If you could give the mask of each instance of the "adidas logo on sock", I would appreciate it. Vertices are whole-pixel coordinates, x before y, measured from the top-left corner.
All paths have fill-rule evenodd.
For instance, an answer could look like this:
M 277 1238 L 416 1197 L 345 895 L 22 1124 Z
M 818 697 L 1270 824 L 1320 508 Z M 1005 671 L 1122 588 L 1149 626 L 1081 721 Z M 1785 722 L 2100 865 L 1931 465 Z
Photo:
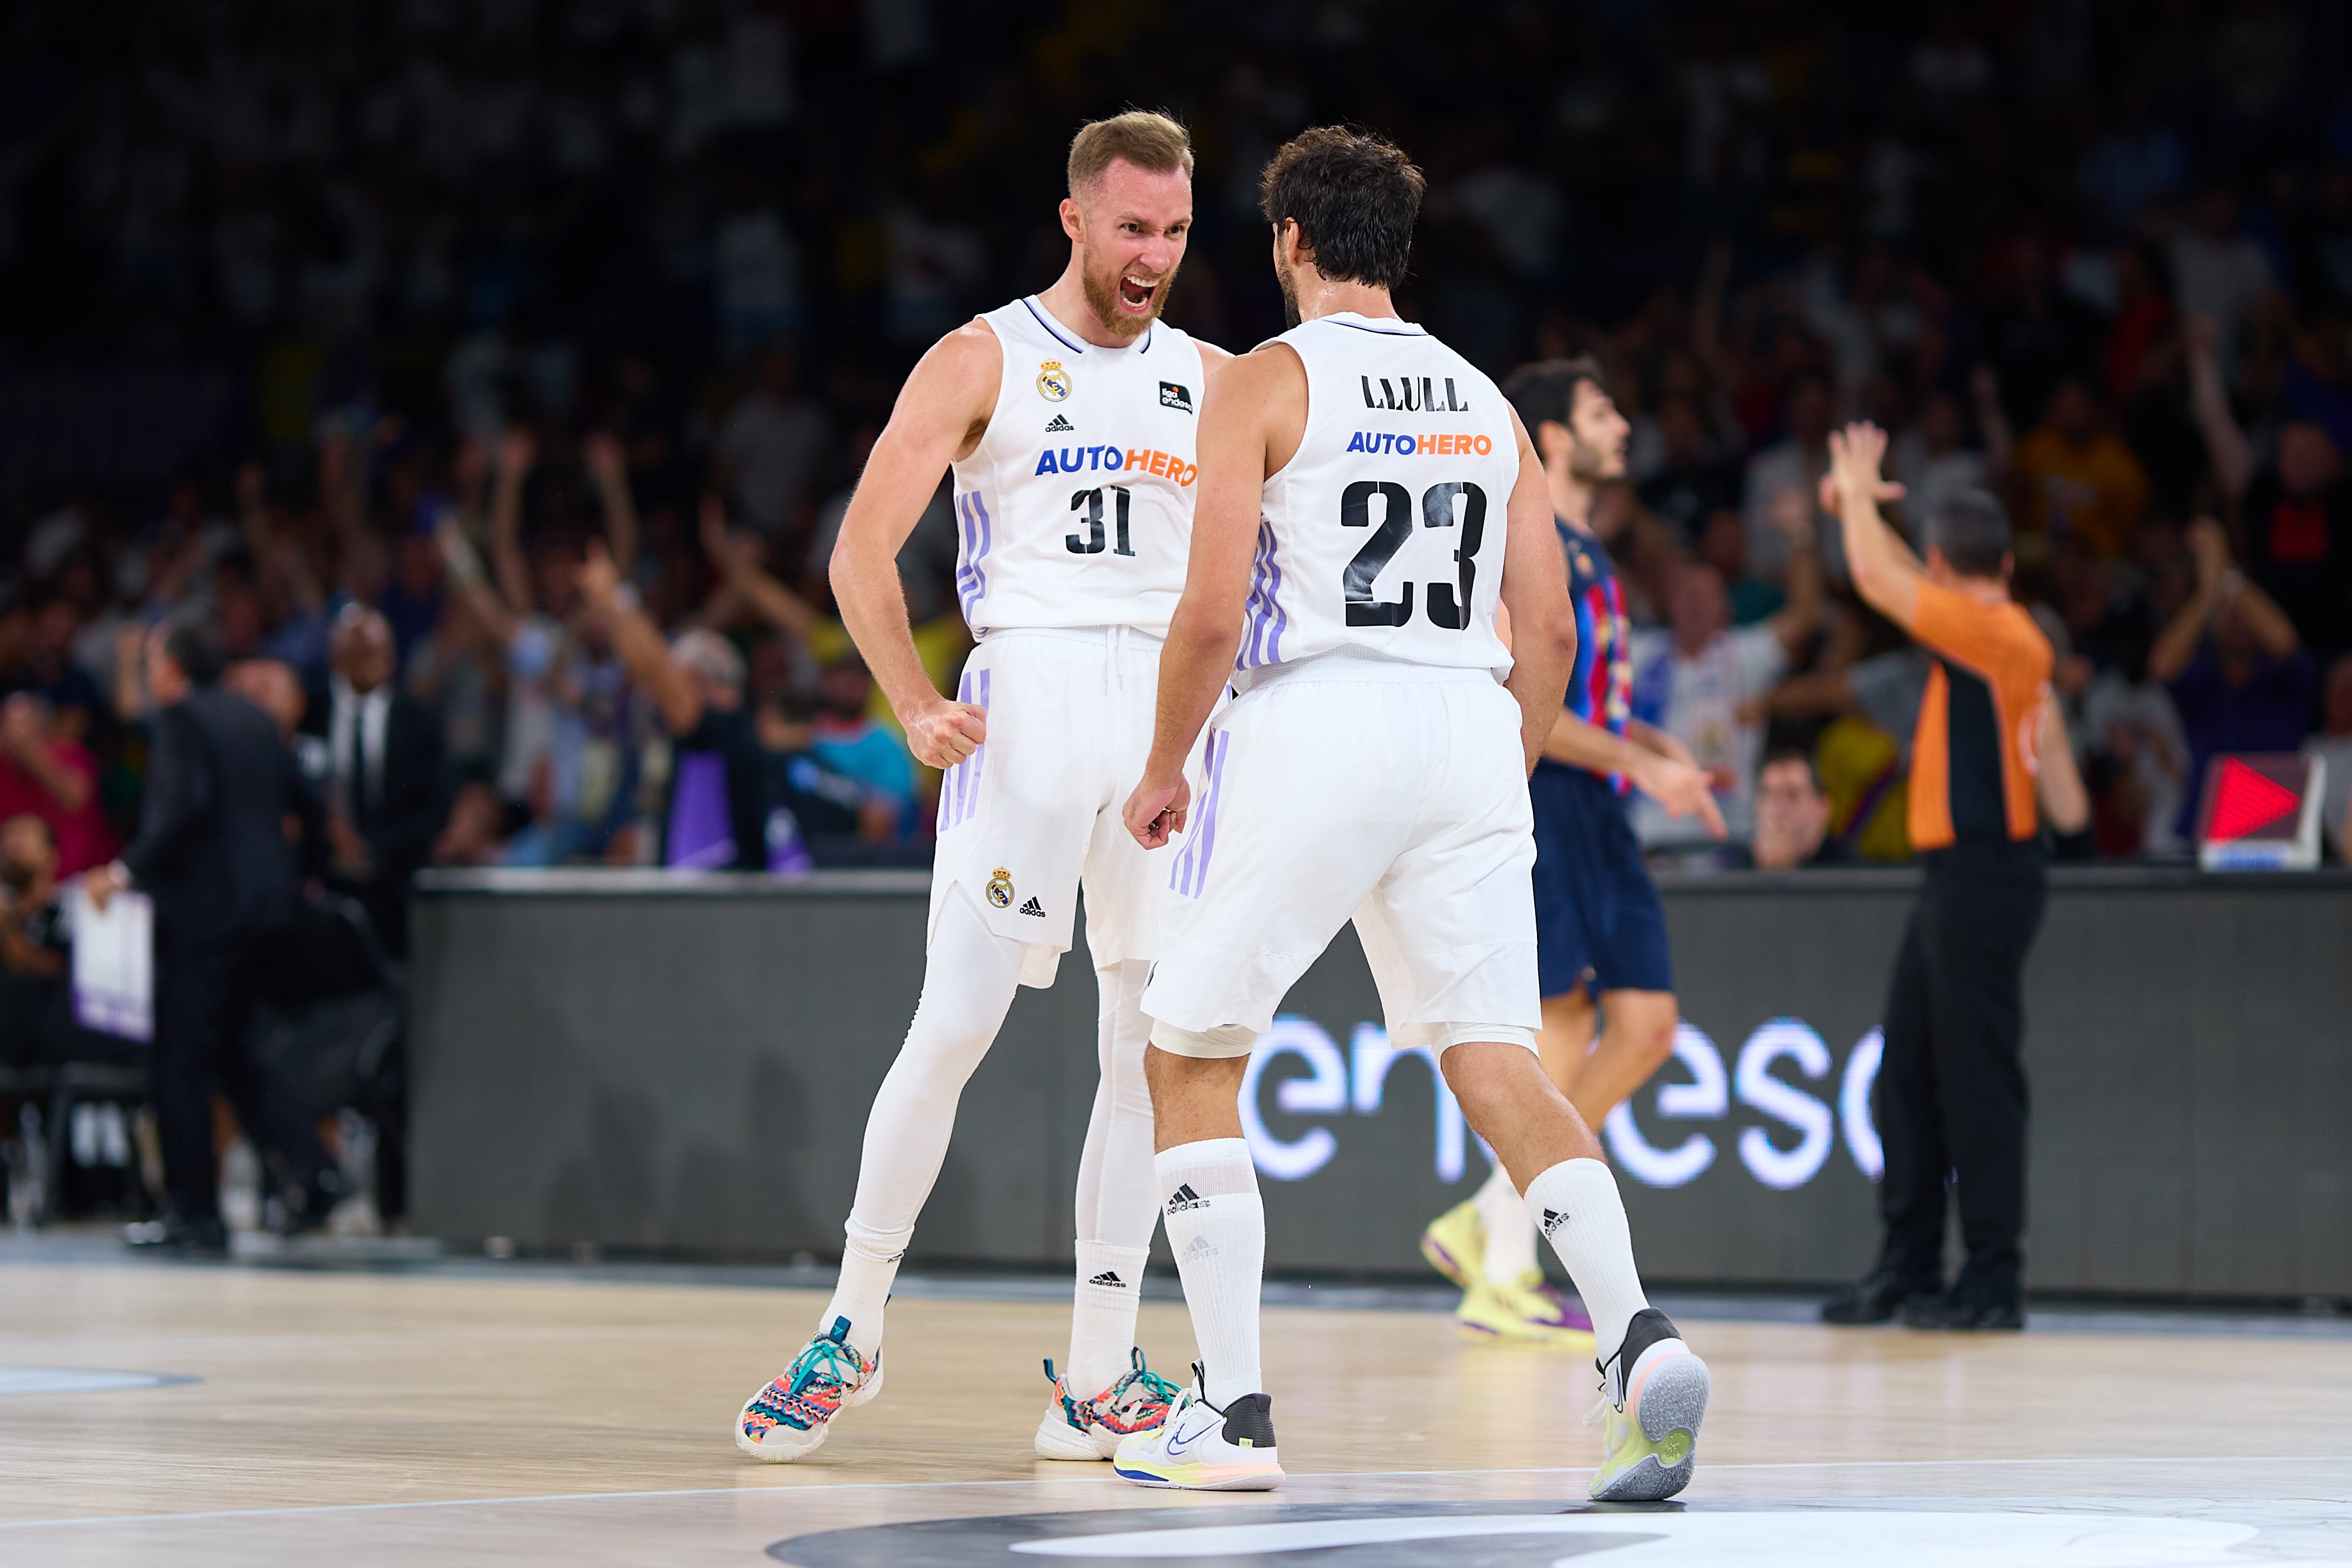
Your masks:
M 1220 1250 L 1204 1236 L 1196 1236 L 1184 1250 L 1184 1258 L 1197 1260 L 1217 1256 Z
M 1091 1285 L 1118 1289 L 1124 1289 L 1126 1283 L 1114 1270 L 1106 1270 L 1094 1277 L 1087 1282 Z
M 1020 915 L 1044 918 L 1045 912 L 1036 897 L 1032 896 L 1019 911 Z
M 1166 1212 L 1170 1214 L 1207 1207 L 1207 1200 L 1202 1198 L 1188 1183 L 1181 1186 L 1171 1197 L 1166 1207 Z
M 1570 1217 L 1564 1213 L 1546 1208 L 1539 1227 L 1547 1238 L 1552 1237 L 1559 1227 L 1568 1222 Z
M 1045 428 L 1047 434 L 1073 432 L 1075 428 L 1064 415 L 1056 414 Z

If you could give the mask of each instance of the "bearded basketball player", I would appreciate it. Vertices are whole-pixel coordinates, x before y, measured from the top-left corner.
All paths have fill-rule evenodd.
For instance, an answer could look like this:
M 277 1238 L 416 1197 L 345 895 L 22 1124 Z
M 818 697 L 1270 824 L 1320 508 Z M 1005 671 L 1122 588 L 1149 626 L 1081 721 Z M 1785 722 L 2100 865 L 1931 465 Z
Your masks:
M 1099 996 L 1099 1079 L 1076 1190 L 1076 1281 L 1071 1344 L 1033 1442 L 1043 1458 L 1107 1460 L 1123 1437 L 1158 1426 L 1175 1391 L 1132 1348 L 1139 1285 L 1158 1210 L 1139 999 L 1156 947 L 1156 907 L 1170 856 L 1145 852 L 1122 828 L 1118 807 L 1148 755 L 1160 647 L 1184 581 L 1195 489 L 1195 423 L 1210 371 L 1230 356 L 1160 320 L 1192 225 L 1192 152 L 1184 128 L 1161 114 L 1131 112 L 1085 126 L 1072 143 L 1060 218 L 1070 245 L 1067 268 L 1050 288 L 983 315 L 939 341 L 910 373 L 846 513 L 830 573 L 845 622 L 923 764 L 944 769 L 922 993 L 906 1040 L 871 1108 L 837 1289 L 793 1364 L 742 1406 L 735 1441 L 760 1460 L 794 1460 L 819 1447 L 840 1412 L 880 1392 L 886 1301 L 918 1217 L 941 1167 L 961 1089 L 997 1034 L 1019 985 L 1049 986 L 1072 936 L 1081 885 Z M 961 606 L 977 641 L 951 701 L 931 687 L 918 659 L 895 559 L 948 467 L 961 535 L 957 578 Z

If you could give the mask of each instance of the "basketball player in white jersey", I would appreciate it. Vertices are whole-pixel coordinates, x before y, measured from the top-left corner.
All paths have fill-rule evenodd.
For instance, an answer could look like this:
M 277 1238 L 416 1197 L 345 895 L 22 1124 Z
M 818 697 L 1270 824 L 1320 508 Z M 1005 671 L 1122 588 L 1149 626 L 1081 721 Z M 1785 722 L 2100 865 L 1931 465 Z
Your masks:
M 1264 1213 L 1235 1103 L 1248 1053 L 1292 984 L 1352 915 L 1398 1044 L 1431 1047 L 1469 1123 L 1494 1148 L 1580 1288 L 1596 1323 L 1605 1451 L 1591 1493 L 1602 1500 L 1663 1499 L 1686 1485 L 1710 1384 L 1706 1367 L 1642 1292 L 1617 1188 L 1593 1134 L 1541 1071 L 1528 775 L 1558 714 L 1575 648 L 1574 622 L 1543 468 L 1514 412 L 1487 376 L 1395 312 L 1389 291 L 1404 274 L 1423 181 L 1398 149 L 1377 137 L 1319 128 L 1278 151 L 1263 176 L 1264 206 L 1292 329 L 1221 371 L 1202 414 L 1201 489 L 1186 586 L 1163 653 L 1154 744 L 1125 821 L 1147 847 L 1184 832 L 1144 1009 L 1154 1020 L 1148 1060 L 1165 1220 L 1202 1353 L 1198 1381 L 1160 1427 L 1120 1444 L 1116 1472 L 1145 1486 L 1264 1490 L 1283 1479 L 1258 1354 Z M 1197 800 L 1185 762 L 1228 681 L 1242 693 L 1211 725 Z
M 1100 998 L 1099 1082 L 1076 1189 L 1076 1291 L 1071 1347 L 1034 1441 L 1041 1458 L 1107 1460 L 1123 1436 L 1158 1425 L 1176 1391 L 1132 1349 L 1139 1281 L 1157 1215 L 1140 997 L 1156 941 L 1155 911 L 1171 857 L 1142 851 L 1121 826 L 1118 809 L 1147 753 L 1159 647 L 1183 584 L 1195 481 L 1196 416 L 1211 366 L 1231 357 L 1158 320 L 1183 255 L 1192 218 L 1192 152 L 1184 129 L 1163 115 L 1132 112 L 1084 127 L 1072 143 L 1061 222 L 1072 244 L 1067 269 L 1048 290 L 983 315 L 935 344 L 908 377 L 845 516 L 830 572 L 844 619 L 922 763 L 944 769 L 923 992 L 903 1047 L 873 1103 L 837 1290 L 792 1366 L 747 1402 L 734 1428 L 738 1446 L 762 1460 L 797 1459 L 822 1443 L 837 1414 L 880 1391 L 885 1302 L 919 1214 L 940 1170 L 960 1092 L 1003 1023 L 1018 985 L 1050 986 L 1072 936 L 1081 883 Z M 961 609 L 978 641 L 951 702 L 931 687 L 914 650 L 895 558 L 950 464 L 961 537 L 957 579 Z

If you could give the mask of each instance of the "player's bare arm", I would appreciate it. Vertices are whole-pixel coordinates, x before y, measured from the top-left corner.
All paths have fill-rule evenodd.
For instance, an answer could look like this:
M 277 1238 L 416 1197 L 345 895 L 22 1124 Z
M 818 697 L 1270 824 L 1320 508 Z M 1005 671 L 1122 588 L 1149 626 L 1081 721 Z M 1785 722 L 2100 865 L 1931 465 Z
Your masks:
M 1265 478 L 1289 461 L 1304 434 L 1307 392 L 1305 369 L 1287 345 L 1269 345 L 1226 362 L 1208 378 L 1202 399 L 1197 449 L 1200 474 L 1186 581 L 1161 655 L 1153 747 L 1144 776 L 1125 807 L 1124 819 L 1130 832 L 1147 848 L 1158 847 L 1183 827 L 1189 800 L 1183 765 L 1233 670 L 1239 645 Z
M 1675 744 L 1680 757 L 1613 733 L 1562 709 L 1554 719 L 1542 751 L 1549 758 L 1603 775 L 1622 774 L 1675 818 L 1696 814 L 1715 839 L 1727 838 L 1727 831 L 1706 772 L 1689 760 L 1687 751 L 1661 732 L 1652 731 L 1662 744 Z
M 1848 564 L 1856 590 L 1866 602 L 1908 631 L 1916 621 L 1921 567 L 1883 517 L 1881 503 L 1902 497 L 1904 486 L 1883 479 L 1882 465 L 1888 441 L 1885 431 L 1865 421 L 1830 433 L 1830 473 L 1824 480 L 1824 499 L 1840 520 Z
M 1511 628 L 1512 672 L 1505 684 L 1521 707 L 1525 767 L 1531 774 L 1543 751 L 1554 716 L 1559 713 L 1578 648 L 1575 619 L 1544 465 L 1516 412 L 1511 415 L 1520 456 L 1520 471 L 1508 502 L 1506 554 L 1500 591 L 1502 608 Z
M 945 768 L 969 756 L 986 737 L 985 714 L 979 706 L 945 698 L 932 686 L 915 649 L 896 557 L 935 494 L 946 468 L 975 449 L 990 421 L 1002 375 L 1002 352 L 993 331 L 976 320 L 940 340 L 910 372 L 852 497 L 830 563 L 829 577 L 844 622 L 905 731 L 911 753 L 925 766 Z

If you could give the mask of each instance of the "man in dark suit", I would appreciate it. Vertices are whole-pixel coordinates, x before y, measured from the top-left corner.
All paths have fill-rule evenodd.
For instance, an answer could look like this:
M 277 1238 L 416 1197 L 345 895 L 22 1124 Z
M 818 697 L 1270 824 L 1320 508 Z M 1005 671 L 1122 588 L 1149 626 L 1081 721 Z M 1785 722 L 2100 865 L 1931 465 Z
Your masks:
M 413 874 L 425 863 L 447 813 L 442 727 L 435 710 L 395 689 L 396 647 L 391 626 L 380 612 L 354 602 L 339 612 L 331 635 L 331 681 L 312 699 L 303 727 L 326 814 L 330 885 L 354 897 L 365 910 L 386 952 L 395 959 L 406 956 L 408 888 Z
M 319 809 L 268 714 L 217 685 L 225 660 L 215 634 L 199 622 L 184 619 L 158 629 L 146 640 L 145 668 L 155 716 L 140 830 L 120 862 L 89 873 L 85 887 L 100 906 L 126 885 L 148 894 L 154 904 L 156 993 L 153 1089 L 171 1213 L 160 1233 L 137 1239 L 183 1249 L 223 1251 L 227 1240 L 218 1209 L 211 1108 L 215 1087 L 226 1093 L 249 1137 L 279 1155 L 294 1185 L 289 1199 L 296 1228 L 315 1226 L 347 1187 L 295 1101 L 249 1054 L 247 1040 L 262 957 L 293 918 L 300 895 L 301 869 L 286 825 L 289 813 L 315 831 Z

